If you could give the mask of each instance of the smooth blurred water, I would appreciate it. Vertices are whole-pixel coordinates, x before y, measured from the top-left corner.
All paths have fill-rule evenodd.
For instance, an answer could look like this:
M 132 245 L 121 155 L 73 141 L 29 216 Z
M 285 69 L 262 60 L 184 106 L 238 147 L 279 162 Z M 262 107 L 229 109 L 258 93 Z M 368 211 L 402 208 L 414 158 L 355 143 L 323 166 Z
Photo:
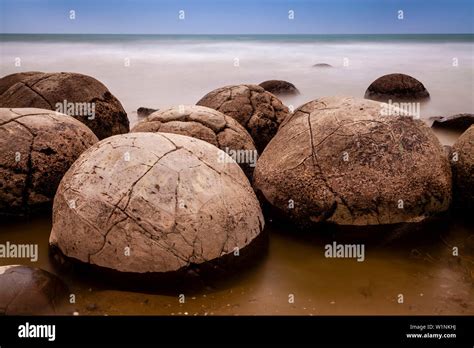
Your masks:
M 93 76 L 103 82 L 123 104 L 133 125 L 136 121 L 136 109 L 141 106 L 159 108 L 182 104 L 194 104 L 209 91 L 225 85 L 244 83 L 258 83 L 270 79 L 282 79 L 294 83 L 301 92 L 299 96 L 282 98 L 285 103 L 294 107 L 318 97 L 330 95 L 349 95 L 362 98 L 369 84 L 381 75 L 398 72 L 406 73 L 420 80 L 431 94 L 431 100 L 421 105 L 422 117 L 468 112 L 474 112 L 472 97 L 474 93 L 474 38 L 473 34 L 459 35 L 219 35 L 164 35 L 45 35 L 1 34 L 0 71 L 2 76 L 15 72 L 36 70 L 49 72 L 62 71 L 78 72 Z M 312 67 L 317 63 L 327 63 L 334 66 L 329 69 Z M 16 57 L 21 58 L 21 67 L 14 66 Z M 458 66 L 453 66 L 454 59 L 458 61 Z M 348 66 L 343 66 L 346 59 Z

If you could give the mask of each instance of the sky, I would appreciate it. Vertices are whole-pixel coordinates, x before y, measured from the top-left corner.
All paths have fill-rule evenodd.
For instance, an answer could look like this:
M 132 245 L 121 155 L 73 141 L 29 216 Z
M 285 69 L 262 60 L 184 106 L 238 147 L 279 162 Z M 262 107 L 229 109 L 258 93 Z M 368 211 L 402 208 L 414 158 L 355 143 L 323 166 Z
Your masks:
M 154 0 L 0 0 L 0 33 L 46 33 L 113 34 L 388 34 L 411 33 L 474 33 L 474 0 Z M 75 19 L 70 18 L 71 11 L 75 12 Z M 403 11 L 403 19 L 399 19 L 399 11 Z M 294 19 L 289 18 L 290 11 L 293 11 Z

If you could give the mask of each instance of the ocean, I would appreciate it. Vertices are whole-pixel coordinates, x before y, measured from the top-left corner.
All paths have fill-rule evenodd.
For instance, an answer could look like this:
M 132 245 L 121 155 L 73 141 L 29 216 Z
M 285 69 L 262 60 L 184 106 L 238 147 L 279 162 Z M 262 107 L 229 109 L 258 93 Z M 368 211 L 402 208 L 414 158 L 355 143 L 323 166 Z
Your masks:
M 128 114 L 132 125 L 137 122 L 136 109 L 141 106 L 161 109 L 182 104 L 194 104 L 208 92 L 221 86 L 244 83 L 259 83 L 273 78 L 290 81 L 301 91 L 300 95 L 280 98 L 293 108 L 313 99 L 330 95 L 344 95 L 362 97 L 370 83 L 380 76 L 397 72 L 408 74 L 420 80 L 431 94 L 431 99 L 421 105 L 421 118 L 468 112 L 473 114 L 474 76 L 474 34 L 412 35 L 95 35 L 1 34 L 0 72 L 2 76 L 16 72 L 37 70 L 46 72 L 69 71 L 90 75 L 103 82 L 121 102 Z M 322 68 L 312 67 L 318 63 L 332 64 L 333 68 Z

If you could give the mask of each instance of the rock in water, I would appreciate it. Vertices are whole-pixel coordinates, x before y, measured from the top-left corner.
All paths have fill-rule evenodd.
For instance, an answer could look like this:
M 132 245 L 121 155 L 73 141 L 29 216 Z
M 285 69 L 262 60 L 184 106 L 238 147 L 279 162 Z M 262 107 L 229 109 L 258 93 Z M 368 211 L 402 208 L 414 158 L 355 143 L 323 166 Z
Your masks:
M 358 225 L 387 224 L 419 221 L 430 215 L 447 210 L 451 200 L 451 172 L 443 149 L 433 132 L 422 121 L 400 116 L 380 116 L 381 103 L 360 99 L 332 97 L 325 97 L 305 104 L 297 109 L 289 122 L 283 125 L 259 158 L 254 174 L 254 188 L 271 204 L 303 227 L 315 222 L 325 221 L 343 225 Z
M 470 126 L 468 130 L 463 133 L 453 146 L 450 157 L 453 175 L 453 185 L 454 197 L 457 207 L 468 212 L 472 212 L 474 209 L 474 126 Z
M 430 120 L 433 120 L 432 128 L 439 128 L 450 129 L 464 132 L 466 130 L 472 125 L 474 124 L 474 114 L 464 113 L 462 114 L 458 114 L 444 117 L 438 116 L 440 117 L 431 117 Z
M 148 116 L 154 112 L 158 111 L 158 109 L 147 108 L 145 107 L 139 107 L 137 110 L 137 115 L 139 118 L 143 118 Z
M 84 153 L 74 164 L 63 178 L 55 198 L 53 212 L 53 224 L 50 240 L 51 247 L 59 249 L 67 257 L 115 271 L 137 273 L 178 271 L 192 264 L 199 264 L 214 260 L 248 246 L 262 231 L 264 223 L 259 203 L 243 172 L 236 163 L 222 163 L 218 158 L 226 154 L 214 146 L 198 139 L 175 134 L 161 133 L 132 133 L 112 137 L 101 141 Z
M 13 265 L 7 266 L 0 266 L 0 314 L 9 315 L 44 315 L 59 314 L 57 310 L 61 304 L 67 304 L 67 287 L 59 278 L 52 274 L 43 270 L 26 266 Z
M 83 124 L 72 117 L 47 110 L 31 108 L 10 109 L 0 108 L 0 214 L 11 215 L 21 215 L 49 205 L 52 201 L 60 181 L 73 162 L 78 158 L 81 153 L 98 141 L 97 137 Z
M 280 124 L 289 114 L 288 108 L 276 97 L 259 86 L 255 85 L 234 85 L 220 88 L 210 92 L 197 102 L 197 105 L 206 106 L 219 111 L 233 118 L 246 128 L 252 137 L 256 145 L 258 151 L 261 152 L 276 133 Z
M 313 67 L 324 68 L 332 68 L 333 66 L 329 64 L 325 63 L 316 63 L 318 64 L 314 64 Z
M 278 95 L 299 94 L 299 92 L 297 88 L 291 83 L 286 81 L 280 80 L 270 80 L 262 82 L 258 85 L 263 88 L 267 91 L 273 94 Z
M 125 133 L 129 132 L 129 120 L 121 104 L 102 83 L 92 77 L 76 73 L 49 73 L 29 72 L 4 77 L 0 81 L 1 88 L 6 90 L 0 96 L 0 107 L 17 108 L 32 107 L 53 110 L 72 116 L 88 126 L 100 140 L 112 135 Z
M 365 98 L 380 101 L 388 101 L 389 99 L 400 100 L 419 100 L 429 98 L 429 94 L 424 85 L 419 81 L 411 76 L 399 73 L 393 73 L 395 74 L 390 74 L 380 77 L 370 84 L 365 93 Z
M 219 148 L 231 156 L 241 167 L 250 180 L 257 160 L 257 152 L 252 138 L 245 129 L 236 120 L 213 109 L 201 106 L 181 106 L 153 113 L 134 127 L 131 132 L 161 132 L 179 134 L 197 138 L 207 142 Z

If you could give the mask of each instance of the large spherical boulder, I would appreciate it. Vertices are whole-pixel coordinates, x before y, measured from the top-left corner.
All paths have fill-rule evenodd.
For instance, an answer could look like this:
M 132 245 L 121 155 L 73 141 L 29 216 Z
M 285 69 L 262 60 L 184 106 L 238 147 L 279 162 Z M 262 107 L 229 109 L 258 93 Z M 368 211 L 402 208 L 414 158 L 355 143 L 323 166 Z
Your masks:
M 255 85 L 234 85 L 220 88 L 210 92 L 197 102 L 197 105 L 209 107 L 219 111 L 233 118 L 246 128 L 254 140 L 258 151 L 261 152 L 276 133 L 280 124 L 289 114 L 288 108 L 276 97 L 259 86 Z
M 11 265 L 7 266 L 0 266 L 0 314 L 7 315 L 35 315 L 58 314 L 58 309 L 63 305 L 67 304 L 67 287 L 59 278 L 52 274 L 41 269 L 18 265 Z
M 121 104 L 101 82 L 89 76 L 76 73 L 50 73 L 28 72 L 6 76 L 0 80 L 0 87 L 5 90 L 0 95 L 0 107 L 16 108 L 31 107 L 53 110 L 72 116 L 88 126 L 100 140 L 112 135 L 125 133 L 129 132 L 129 120 Z
M 453 175 L 453 188 L 455 201 L 458 207 L 464 210 L 472 212 L 474 209 L 474 125 L 463 133 L 453 146 L 450 157 Z
M 422 121 L 400 116 L 381 116 L 381 103 L 361 99 L 326 97 L 308 103 L 298 108 L 289 122 L 283 125 L 259 158 L 254 174 L 254 188 L 272 205 L 282 211 L 299 224 L 304 225 L 325 221 L 343 225 L 369 225 L 419 221 L 428 216 L 448 209 L 451 195 L 451 174 L 448 161 L 439 142 L 431 130 Z
M 247 177 L 251 178 L 257 159 L 257 152 L 252 138 L 245 129 L 235 120 L 227 116 L 216 110 L 201 106 L 180 106 L 165 110 L 154 112 L 134 127 L 131 132 L 161 132 L 179 134 L 194 137 L 210 143 L 219 148 L 231 156 L 241 167 L 244 171 Z
M 244 173 L 236 163 L 221 160 L 226 154 L 214 146 L 201 140 L 181 135 L 165 133 L 131 133 L 126 135 L 114 136 L 97 143 L 80 157 L 63 178 L 54 201 L 53 222 L 50 243 L 53 249 L 57 248 L 67 257 L 110 270 L 140 274 L 147 272 L 157 273 L 181 270 L 192 264 L 200 264 L 214 260 L 248 246 L 261 232 L 264 224 L 259 203 Z
M 81 153 L 98 141 L 96 137 L 89 128 L 72 117 L 47 110 L 31 108 L 10 109 L 0 108 L 0 214 L 13 215 L 21 215 L 49 205 L 52 201 L 60 181 L 73 162 L 78 158 Z
M 263 88 L 267 91 L 271 93 L 276 95 L 280 95 L 299 94 L 299 92 L 295 85 L 289 82 L 281 80 L 268 80 L 259 84 L 259 86 Z
M 395 74 L 390 74 L 380 77 L 370 84 L 365 93 L 365 98 L 381 101 L 386 101 L 390 99 L 399 100 L 419 100 L 429 98 L 429 94 L 424 85 L 416 79 L 408 75 L 399 73 L 393 73 Z

